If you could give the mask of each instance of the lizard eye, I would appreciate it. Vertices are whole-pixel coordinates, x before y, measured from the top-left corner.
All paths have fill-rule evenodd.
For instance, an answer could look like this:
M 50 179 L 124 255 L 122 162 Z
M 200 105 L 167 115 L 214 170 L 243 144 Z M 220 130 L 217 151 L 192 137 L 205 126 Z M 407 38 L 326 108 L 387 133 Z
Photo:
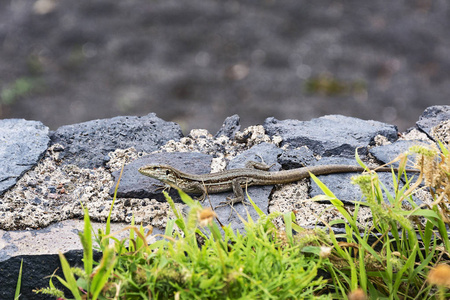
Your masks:
M 169 169 L 168 171 L 167 169 L 165 173 L 167 174 L 165 175 L 167 175 L 171 174 L 170 173 Z

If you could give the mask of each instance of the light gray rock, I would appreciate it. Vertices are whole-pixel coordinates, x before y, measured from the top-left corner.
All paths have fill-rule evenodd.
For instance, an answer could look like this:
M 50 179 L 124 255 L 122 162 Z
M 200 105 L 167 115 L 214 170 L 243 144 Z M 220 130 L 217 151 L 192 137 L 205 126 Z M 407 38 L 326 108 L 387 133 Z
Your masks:
M 124 149 L 132 147 L 139 151 L 151 152 L 156 150 L 170 140 L 179 140 L 183 135 L 179 126 L 172 122 L 167 122 L 159 118 L 153 113 L 140 117 L 131 116 L 127 117 L 118 117 L 107 119 L 95 120 L 77 124 L 64 126 L 61 127 L 51 134 L 51 140 L 52 144 L 58 143 L 63 146 L 61 157 L 64 164 L 75 164 L 81 167 L 88 168 L 92 168 L 101 166 L 109 160 L 108 153 L 117 149 Z
M 329 156 L 354 157 L 356 148 L 360 148 L 363 155 L 367 152 L 366 147 L 372 143 L 376 135 L 382 135 L 392 142 L 397 139 L 397 130 L 395 126 L 375 121 L 367 121 L 355 118 L 338 115 L 329 115 L 308 121 L 288 120 L 281 121 L 272 117 L 265 120 L 264 125 L 267 134 L 271 136 L 276 135 L 280 135 L 283 139 L 282 145 L 288 143 L 293 147 L 306 146 L 316 154 L 323 156 Z
M 49 139 L 48 135 L 49 129 L 39 121 L 29 121 L 22 119 L 5 119 L 0 121 L 0 196 L 13 186 L 24 173 L 36 165 L 45 152 L 49 143 Z

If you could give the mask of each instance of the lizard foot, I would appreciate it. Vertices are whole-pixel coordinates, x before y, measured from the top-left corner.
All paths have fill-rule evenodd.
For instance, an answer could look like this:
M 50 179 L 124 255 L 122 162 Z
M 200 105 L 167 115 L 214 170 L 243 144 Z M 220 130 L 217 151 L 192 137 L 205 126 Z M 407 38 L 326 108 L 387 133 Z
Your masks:
M 159 184 L 155 185 L 158 187 L 154 190 L 157 191 L 170 191 L 170 186 L 166 184 Z
M 232 215 L 233 207 L 234 209 L 234 204 L 238 203 L 242 203 L 244 205 L 250 205 L 250 203 L 247 203 L 244 198 L 238 197 L 233 198 L 229 197 L 226 197 L 227 201 L 223 201 L 219 203 L 220 204 L 213 209 L 216 209 L 222 207 L 230 206 L 230 214 L 228 218 L 228 222 L 229 221 Z

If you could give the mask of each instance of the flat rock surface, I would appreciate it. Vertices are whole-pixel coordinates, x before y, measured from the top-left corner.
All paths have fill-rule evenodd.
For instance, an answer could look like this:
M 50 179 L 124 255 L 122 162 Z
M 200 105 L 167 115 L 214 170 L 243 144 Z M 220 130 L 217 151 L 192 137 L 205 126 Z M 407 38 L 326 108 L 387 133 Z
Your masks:
M 361 174 L 361 172 L 351 172 L 349 173 L 344 173 L 324 175 L 318 176 L 318 179 L 323 183 L 335 194 L 338 199 L 347 204 L 354 204 L 355 201 L 360 201 L 362 196 L 359 187 L 351 184 L 351 180 L 352 176 Z M 325 157 L 317 162 L 313 163 L 313 165 L 320 165 L 337 164 L 352 165 L 356 166 L 358 165 L 355 159 L 351 159 L 339 157 Z M 311 197 L 319 195 L 323 195 L 324 193 L 312 179 L 309 193 Z M 325 201 L 322 203 L 329 203 L 329 201 Z
M 414 140 L 410 140 L 406 141 L 402 139 L 391 144 L 383 145 L 376 147 L 370 149 L 369 152 L 379 161 L 385 164 L 389 163 L 392 161 L 396 160 L 398 156 L 409 151 L 409 148 L 415 145 L 419 145 L 424 143 L 422 141 Z M 412 167 L 412 163 L 414 160 L 415 155 L 409 155 L 409 161 L 407 165 L 408 167 Z M 397 161 L 392 163 L 392 166 L 397 167 L 399 166 L 399 162 Z
M 336 197 L 344 203 L 350 205 L 364 200 L 359 186 L 352 184 L 352 177 L 360 175 L 364 172 L 350 172 L 348 173 L 343 173 L 324 175 L 318 176 L 319 180 L 334 193 Z M 313 165 L 323 165 L 336 164 L 353 165 L 358 166 L 358 165 L 355 159 L 349 159 L 338 157 L 325 157 Z M 392 183 L 392 176 L 391 172 L 380 172 L 377 172 L 378 177 L 383 184 L 388 187 L 388 189 L 392 194 L 394 190 Z M 309 193 L 311 197 L 325 194 L 312 179 Z M 323 201 L 323 203 L 329 203 L 329 201 Z
M 82 260 L 81 244 L 78 232 L 84 231 L 84 222 L 81 220 L 66 220 L 52 225 L 44 229 L 29 231 L 8 231 L 0 230 L 0 280 L 0 299 L 13 299 L 14 291 L 18 276 L 18 270 L 20 266 L 21 259 L 23 259 L 23 271 L 22 280 L 21 299 L 49 299 L 47 295 L 37 295 L 32 292 L 33 289 L 47 287 L 49 280 L 48 276 L 52 275 L 56 270 L 56 275 L 63 276 L 59 261 L 58 252 L 64 253 L 69 262 L 73 266 L 82 266 Z M 111 223 L 111 233 L 119 240 L 125 239 L 129 237 L 129 230 L 120 231 L 130 224 L 128 223 Z M 106 230 L 106 223 L 91 222 L 94 235 L 100 229 Z M 153 227 L 153 234 L 162 234 L 165 232 Z M 52 282 L 59 288 L 64 288 L 57 279 Z M 96 252 L 94 257 L 98 260 L 101 256 Z M 152 234 L 147 238 L 151 241 Z M 94 246 L 98 245 L 94 241 Z
M 13 186 L 22 175 L 36 165 L 47 149 L 50 140 L 48 136 L 49 129 L 40 122 L 36 121 L 28 121 L 21 119 L 6 119 L 0 121 L 0 197 L 7 190 Z
M 288 144 L 292 147 L 297 147 L 306 146 L 316 154 L 324 156 L 337 156 L 354 157 L 356 148 L 360 148 L 364 153 L 364 148 L 374 143 L 374 139 L 377 135 L 381 135 L 385 137 L 390 141 L 395 141 L 397 138 L 397 130 L 395 126 L 375 121 L 367 121 L 355 118 L 338 115 L 329 115 L 308 121 L 288 120 L 278 120 L 274 118 L 268 118 L 264 123 L 264 128 L 269 136 L 277 135 L 281 136 L 283 140 L 283 145 Z
M 35 255 L 52 254 L 58 254 L 58 251 L 65 252 L 72 250 L 77 250 L 81 248 L 81 244 L 78 232 L 84 231 L 84 224 L 83 220 L 72 219 L 59 222 L 51 225 L 43 229 L 35 230 L 26 230 L 10 231 L 0 230 L 0 262 L 4 261 L 12 257 L 20 255 L 27 255 L 31 253 Z M 117 232 L 129 225 L 129 223 L 111 223 L 111 233 Z M 92 226 L 95 234 L 100 229 L 106 230 L 106 223 L 92 222 Z M 119 240 L 127 237 L 129 232 L 122 232 L 116 235 Z M 154 233 L 162 233 L 164 232 L 154 227 Z

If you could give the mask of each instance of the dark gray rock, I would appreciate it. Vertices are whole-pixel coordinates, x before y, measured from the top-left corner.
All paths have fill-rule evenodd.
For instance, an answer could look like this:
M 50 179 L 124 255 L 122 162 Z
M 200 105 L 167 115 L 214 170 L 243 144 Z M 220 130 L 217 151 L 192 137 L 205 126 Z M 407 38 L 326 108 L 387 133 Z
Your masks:
M 318 176 L 318 179 L 324 183 L 336 196 L 340 200 L 345 203 L 352 203 L 361 200 L 361 193 L 359 187 L 351 184 L 351 177 L 358 174 L 353 172 L 351 173 L 343 173 L 324 175 Z M 351 159 L 339 157 L 325 157 L 311 165 L 315 165 L 342 164 L 351 165 L 358 165 L 355 159 Z M 312 179 L 309 193 L 311 197 L 324 194 L 320 188 L 316 184 Z
M 102 166 L 109 160 L 108 153 L 117 149 L 124 149 L 132 147 L 139 151 L 151 152 L 156 150 L 170 140 L 179 140 L 183 135 L 179 126 L 172 122 L 167 122 L 159 118 L 153 113 L 140 117 L 131 116 L 127 117 L 118 117 L 107 119 L 95 120 L 77 124 L 64 126 L 61 127 L 51 134 L 51 140 L 52 144 L 58 143 L 64 147 L 60 156 L 65 164 L 75 164 L 80 167 L 91 168 Z
M 417 127 L 428 135 L 430 139 L 434 140 L 432 136 L 430 135 L 430 131 L 433 127 L 437 126 L 440 122 L 450 120 L 450 105 L 441 105 L 439 106 L 432 106 L 425 109 L 425 110 L 416 123 Z
M 231 139 L 233 139 L 235 135 L 236 132 L 240 130 L 240 117 L 236 114 L 234 115 L 226 118 L 221 128 L 216 134 L 215 137 L 216 138 L 222 135 L 224 135 Z
M 199 174 L 210 173 L 211 168 L 212 157 L 206 154 L 191 152 L 171 152 L 167 153 L 157 153 L 146 156 L 136 160 L 125 166 L 117 193 L 117 197 L 122 198 L 153 198 L 159 201 L 166 201 L 161 191 L 162 183 L 155 179 L 143 175 L 138 172 L 139 168 L 146 165 L 159 164 L 167 164 L 187 173 Z M 172 189 L 170 194 L 174 200 L 179 198 L 177 193 Z M 117 182 L 120 172 L 120 171 L 112 172 L 116 182 Z M 110 190 L 110 194 L 113 195 L 115 186 Z
M 304 167 L 312 164 L 318 160 L 314 157 L 314 153 L 306 147 L 302 147 L 297 149 L 289 149 L 283 152 L 278 158 L 278 162 L 282 167 L 284 169 L 291 169 Z
M 237 156 L 228 164 L 227 169 L 243 168 L 246 167 L 247 162 L 251 161 L 264 163 L 270 166 L 270 165 L 274 164 L 270 170 L 279 170 L 280 166 L 277 162 L 277 158 L 283 151 L 279 148 L 272 144 L 266 143 L 263 143 L 256 145 Z
M 58 254 L 52 254 L 50 255 L 24 255 L 12 257 L 4 261 L 0 261 L 0 268 L 2 276 L 0 276 L 0 299 L 14 299 L 15 290 L 17 282 L 20 265 L 23 259 L 22 273 L 21 290 L 20 299 L 28 299 L 39 300 L 54 299 L 48 295 L 36 294 L 32 290 L 49 287 L 49 276 L 53 274 L 64 278 Z M 83 250 L 74 250 L 63 253 L 71 266 L 82 266 Z M 70 291 L 63 286 L 57 279 L 51 280 L 56 288 L 64 291 L 65 295 L 71 295 Z M 94 260 L 98 262 L 101 258 L 101 254 L 94 250 Z
M 407 141 L 401 140 L 391 144 L 375 147 L 370 149 L 370 153 L 378 160 L 384 164 L 388 163 L 395 159 L 398 155 L 409 150 L 410 147 L 418 144 L 422 144 L 424 141 L 413 141 L 411 140 Z M 383 183 L 388 186 L 388 189 L 391 194 L 394 194 L 395 190 L 392 181 L 392 175 L 388 179 L 386 174 L 381 175 L 387 178 Z M 415 159 L 415 155 L 409 155 L 408 158 L 407 168 L 413 168 L 413 163 Z M 413 180 L 417 178 L 418 174 L 413 172 L 408 172 L 407 175 L 408 179 L 413 178 Z M 424 202 L 416 197 L 414 195 L 412 199 L 417 205 L 420 205 Z M 402 175 L 402 181 L 399 183 L 402 188 L 405 182 L 406 182 L 404 177 Z M 391 166 L 398 168 L 400 162 L 394 162 Z M 404 199 L 403 204 L 407 205 L 408 201 Z M 381 174 L 379 172 L 379 177 Z
M 0 195 L 4 194 L 7 190 L 13 186 L 22 175 L 37 164 L 44 154 L 50 141 L 48 135 L 49 129 L 40 122 L 36 121 L 29 121 L 22 119 L 5 119 L 0 121 Z
M 271 136 L 276 135 L 280 135 L 283 139 L 283 144 L 289 143 L 293 147 L 306 146 L 316 154 L 324 156 L 329 156 L 354 157 L 356 148 L 360 148 L 363 155 L 367 152 L 366 147 L 374 142 L 374 137 L 378 135 L 386 136 L 391 143 L 397 139 L 397 130 L 395 126 L 371 120 L 367 121 L 355 118 L 338 115 L 329 115 L 308 121 L 288 120 L 281 121 L 272 117 L 265 120 L 264 125 L 267 134 Z
M 369 151 L 376 159 L 384 164 L 388 163 L 395 159 L 402 153 L 407 152 L 410 147 L 419 143 L 424 143 L 419 141 L 411 141 L 399 140 L 394 143 L 386 145 L 375 147 L 370 149 Z M 400 163 L 396 162 L 392 164 L 394 167 L 398 167 Z M 409 161 L 414 160 L 414 156 L 409 156 Z M 412 167 L 411 165 L 408 166 Z
M 362 173 L 360 172 L 351 172 L 349 173 L 341 173 L 318 176 L 318 179 L 328 187 L 335 195 L 335 196 L 345 204 L 352 204 L 358 201 L 364 201 L 359 186 L 351 184 L 351 177 Z M 349 159 L 337 157 L 325 157 L 313 165 L 343 164 L 354 165 L 358 165 L 355 159 Z M 377 172 L 381 183 L 385 186 L 387 190 L 391 195 L 395 195 L 395 188 L 393 184 L 391 172 L 380 172 Z M 320 188 L 316 184 L 312 179 L 309 193 L 311 197 L 324 194 Z M 399 183 L 400 188 L 403 187 L 404 177 Z M 415 203 L 420 205 L 421 201 L 417 199 L 414 199 Z M 384 200 L 389 203 L 388 199 L 385 195 Z M 408 177 L 414 175 L 408 173 Z M 406 200 L 402 203 L 407 204 Z

